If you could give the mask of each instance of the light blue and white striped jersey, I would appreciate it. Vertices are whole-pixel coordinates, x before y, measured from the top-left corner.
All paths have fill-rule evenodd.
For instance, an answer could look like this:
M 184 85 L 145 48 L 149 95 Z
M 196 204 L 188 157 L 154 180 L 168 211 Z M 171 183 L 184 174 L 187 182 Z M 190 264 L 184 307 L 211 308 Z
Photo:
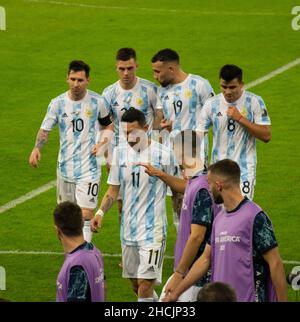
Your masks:
M 93 91 L 87 90 L 85 97 L 81 100 L 77 101 L 73 101 L 69 98 L 68 91 L 62 94 L 51 101 L 44 119 L 40 128 L 47 131 L 52 130 L 57 123 L 59 127 L 60 145 L 58 160 L 58 170 L 63 180 L 70 182 L 74 182 L 94 180 L 100 179 L 101 173 L 101 168 L 99 160 L 91 154 L 92 149 L 96 142 L 99 135 L 99 119 L 109 116 L 107 103 L 103 97 Z
M 156 109 L 161 109 L 165 119 L 172 121 L 172 130 L 171 137 L 175 137 L 175 135 L 181 131 L 188 130 L 195 130 L 199 123 L 201 110 L 206 100 L 214 95 L 214 92 L 208 80 L 205 79 L 197 75 L 189 74 L 183 82 L 176 84 L 158 88 L 157 101 Z M 202 159 L 207 161 L 208 151 L 208 140 L 206 136 L 200 151 Z
M 242 116 L 246 118 L 253 123 L 263 125 L 270 125 L 271 123 L 265 104 L 262 98 L 248 91 L 243 91 L 242 95 L 235 103 L 228 103 L 225 99 L 222 93 L 208 100 L 204 106 L 201 115 L 201 121 L 197 130 L 206 131 L 213 125 L 213 144 L 211 162 L 213 163 L 226 158 L 236 161 L 239 165 L 241 170 L 241 181 L 245 181 L 255 179 L 256 175 L 256 165 L 257 161 L 256 150 L 256 139 L 240 124 L 227 116 L 226 112 L 229 106 L 236 106 Z
M 166 236 L 167 231 L 166 200 L 167 186 L 163 181 L 156 177 L 152 177 L 145 173 L 145 168 L 137 164 L 141 163 L 149 163 L 158 168 L 172 175 L 176 172 L 174 168 L 178 167 L 173 152 L 161 144 L 152 140 L 150 145 L 143 151 L 137 152 L 125 142 L 120 143 L 114 150 L 113 155 L 113 162 L 109 173 L 108 184 L 115 185 L 120 185 L 123 203 L 121 225 L 121 241 L 123 245 L 141 246 L 156 243 L 161 243 Z
M 114 126 L 114 145 L 118 144 L 119 135 L 123 133 L 120 127 L 121 118 L 125 111 L 132 107 L 142 111 L 145 115 L 147 124 L 149 125 L 149 133 L 151 132 L 155 115 L 156 98 L 157 90 L 157 86 L 153 83 L 147 80 L 137 77 L 137 81 L 135 85 L 132 89 L 126 90 L 122 88 L 119 81 L 118 81 L 104 89 L 103 95 L 109 104 L 109 109 L 113 120 Z

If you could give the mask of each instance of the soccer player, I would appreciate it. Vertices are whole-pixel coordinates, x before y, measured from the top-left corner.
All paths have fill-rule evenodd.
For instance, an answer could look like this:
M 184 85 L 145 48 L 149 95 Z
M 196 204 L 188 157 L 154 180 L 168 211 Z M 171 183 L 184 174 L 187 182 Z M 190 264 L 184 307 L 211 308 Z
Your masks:
M 100 125 L 107 128 L 111 122 L 104 98 L 98 94 L 87 89 L 89 82 L 89 74 L 90 68 L 84 61 L 72 61 L 69 65 L 67 80 L 69 90 L 51 101 L 47 112 L 37 136 L 35 144 L 29 159 L 29 164 L 36 168 L 41 158 L 41 150 L 47 141 L 50 131 L 58 124 L 59 128 L 60 142 L 60 146 L 57 169 L 57 203 L 68 201 L 76 202 L 81 207 L 83 216 L 85 220 L 84 231 L 85 240 L 91 241 L 92 235 L 90 228 L 90 220 L 93 216 L 93 211 L 97 205 L 98 199 L 99 183 L 101 175 L 101 167 L 98 158 L 92 155 L 92 150 L 97 141 L 102 139 L 99 133 Z
M 57 293 L 56 302 L 103 302 L 105 299 L 104 274 L 104 268 L 102 256 L 99 250 L 91 243 L 86 242 L 83 237 L 82 229 L 83 225 L 82 212 L 80 206 L 68 201 L 57 205 L 54 211 L 54 221 L 58 237 L 62 244 L 65 254 L 65 260 L 57 279 Z
M 162 180 L 148 175 L 141 163 L 148 163 L 172 175 L 176 165 L 173 152 L 147 136 L 148 127 L 144 113 L 134 108 L 130 108 L 122 115 L 122 125 L 127 141 L 114 148 L 112 164 L 108 180 L 109 187 L 102 200 L 100 207 L 91 223 L 92 228 L 95 232 L 101 224 L 103 215 L 109 210 L 116 199 L 121 188 L 123 203 L 120 234 L 122 248 L 123 270 L 122 277 L 131 279 L 133 288 L 140 302 L 155 301 L 154 288 L 155 282 L 161 282 L 162 268 L 167 230 L 166 205 L 166 193 L 167 187 Z
M 199 156 L 200 142 L 204 136 L 191 130 L 186 130 L 180 132 L 174 139 L 174 150 L 176 158 L 188 179 L 185 190 L 181 212 L 174 255 L 175 254 L 174 273 L 168 280 L 161 294 L 160 301 L 164 298 L 166 294 L 173 291 L 186 274 L 193 263 L 202 253 L 210 236 L 213 219 L 220 209 L 213 201 L 213 199 L 209 191 L 207 179 L 207 172 L 203 162 Z M 209 281 L 209 274 L 208 274 L 198 281 L 183 294 L 178 298 L 177 302 L 193 302 L 197 300 L 197 296 L 199 289 Z M 145 165 L 148 174 L 155 175 L 168 184 L 173 189 L 179 192 L 182 184 L 179 180 L 184 180 L 174 177 L 169 178 L 169 175 L 150 166 Z
M 152 59 L 152 66 L 154 77 L 161 85 L 158 89 L 157 98 L 157 118 L 161 121 L 160 125 L 161 129 L 165 129 L 169 130 L 171 139 L 182 130 L 196 130 L 200 119 L 200 113 L 205 102 L 208 98 L 214 95 L 213 89 L 208 81 L 200 76 L 186 73 L 180 68 L 180 59 L 178 53 L 171 49 L 163 49 L 156 53 Z M 208 148 L 208 141 L 206 137 L 202 144 L 202 148 L 199 151 L 202 160 L 207 164 Z M 174 215 L 175 226 L 178 218 L 181 206 L 181 202 L 176 202 L 176 198 L 181 198 L 176 194 L 173 201 L 175 214 Z M 164 141 L 168 139 L 163 137 Z
M 118 81 L 104 89 L 103 95 L 109 104 L 109 109 L 114 125 L 114 136 L 112 140 L 112 144 L 108 152 L 108 163 L 110 163 L 113 148 L 119 144 L 120 140 L 126 140 L 120 128 L 121 120 L 123 113 L 131 107 L 133 107 L 141 111 L 145 114 L 149 135 L 153 127 L 155 116 L 156 98 L 157 86 L 153 83 L 145 79 L 138 77 L 136 73 L 138 66 L 135 49 L 131 48 L 122 48 L 117 51 L 116 58 L 116 67 L 119 78 Z M 122 201 L 119 195 L 118 202 L 119 216 L 121 216 L 122 208 Z M 99 150 L 96 148 L 95 153 Z
M 256 139 L 266 142 L 270 141 L 271 137 L 271 124 L 264 101 L 258 96 L 250 92 L 244 90 L 242 70 L 238 66 L 232 65 L 226 65 L 221 68 L 219 75 L 222 93 L 208 100 L 203 107 L 199 124 L 198 130 L 203 131 L 207 131 L 212 125 L 213 129 L 213 142 L 211 163 L 214 163 L 220 160 L 227 158 L 234 160 L 239 164 L 241 171 L 241 187 L 242 193 L 250 199 L 253 199 L 256 179 L 256 165 L 257 161 L 256 150 Z
M 237 163 L 228 159 L 224 159 L 210 166 L 208 173 L 208 182 L 216 204 L 224 203 L 224 207 L 214 220 L 210 242 L 206 246 L 203 254 L 194 264 L 188 274 L 166 300 L 176 300 L 178 296 L 197 280 L 203 276 L 211 266 L 212 273 L 211 282 L 219 281 L 227 283 L 235 289 L 238 301 L 245 302 L 260 302 L 287 301 L 287 291 L 284 268 L 280 256 L 276 239 L 270 219 L 259 206 L 242 195 L 240 188 L 240 169 Z

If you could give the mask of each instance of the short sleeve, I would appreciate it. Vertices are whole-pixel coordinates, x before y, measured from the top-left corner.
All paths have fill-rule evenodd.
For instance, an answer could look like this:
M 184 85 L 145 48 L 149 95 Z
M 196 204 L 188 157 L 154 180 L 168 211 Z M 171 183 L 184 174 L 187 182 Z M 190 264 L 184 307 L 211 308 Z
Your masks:
M 91 296 L 90 287 L 87 275 L 85 271 L 82 266 L 73 266 L 70 271 L 70 276 L 68 285 L 67 300 L 69 302 L 90 302 L 91 300 Z
M 266 106 L 262 98 L 258 96 L 252 101 L 252 102 L 254 118 L 254 122 L 255 124 L 264 125 L 270 125 L 271 123 L 271 121 L 268 114 Z
M 57 108 L 58 110 L 58 105 L 51 101 L 48 107 L 47 112 L 42 123 L 41 128 L 42 129 L 46 131 L 51 131 L 58 122 L 58 115 Z
M 109 104 L 105 97 L 103 95 L 99 101 L 99 112 L 98 119 L 100 120 L 106 118 L 108 115 L 109 117 Z
M 211 116 L 211 105 L 209 101 L 206 101 L 201 111 L 197 129 L 197 131 L 203 132 L 207 132 L 211 126 L 212 125 Z
M 112 114 L 112 99 L 111 90 L 108 89 L 110 88 L 105 88 L 102 94 L 102 98 L 103 97 L 105 103 L 104 103 L 109 114 Z
M 149 98 L 150 104 L 153 110 L 155 110 L 157 105 L 157 87 L 154 83 L 153 86 L 152 86 L 149 94 Z
M 120 168 L 118 160 L 119 150 L 118 148 L 115 148 L 113 152 L 112 162 L 108 178 L 107 183 L 111 185 L 120 185 L 120 177 L 119 179 Z
M 258 253 L 263 254 L 269 250 L 278 246 L 270 219 L 268 217 L 264 212 L 260 212 L 260 213 L 256 215 L 254 222 L 253 231 L 253 240 L 254 246 Z
M 211 226 L 213 219 L 212 204 L 212 200 L 208 191 L 206 191 L 208 190 L 203 188 L 198 191 L 194 202 L 192 214 L 192 224 L 196 224 L 201 225 L 207 227 Z
M 207 100 L 215 95 L 212 87 L 208 80 L 204 80 L 204 81 L 200 88 L 200 95 L 202 103 L 204 104 Z

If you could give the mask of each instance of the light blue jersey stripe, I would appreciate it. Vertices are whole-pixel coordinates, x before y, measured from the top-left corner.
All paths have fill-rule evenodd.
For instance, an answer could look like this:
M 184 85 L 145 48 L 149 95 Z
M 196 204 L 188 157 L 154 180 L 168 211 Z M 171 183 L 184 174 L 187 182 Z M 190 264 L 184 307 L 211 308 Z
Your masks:
M 138 213 L 136 205 L 138 204 L 139 200 L 139 190 L 140 170 L 140 166 L 132 166 L 132 174 L 131 172 L 132 178 L 131 177 L 132 182 L 132 186 L 131 205 L 131 210 L 129 223 L 130 225 L 130 239 L 132 240 L 136 240 L 137 238 L 137 233 Z M 134 162 L 136 163 L 139 161 L 135 158 Z
M 221 142 L 221 131 L 219 130 L 220 126 L 218 117 L 215 117 L 213 124 L 214 132 L 213 130 L 214 135 L 213 140 L 214 143 L 213 144 L 212 159 L 212 163 L 216 162 L 219 154 L 219 149 Z M 212 115 L 215 115 L 219 109 L 220 102 L 220 98 L 217 98 L 212 104 Z
M 99 168 L 98 161 L 97 163 L 97 158 L 90 153 L 89 158 L 89 168 L 91 176 L 92 181 L 93 180 L 97 179 L 97 175 Z M 90 117 L 89 122 L 89 128 L 91 129 L 95 128 L 96 122 L 98 122 L 98 116 L 97 114 L 98 110 L 97 106 L 98 106 L 96 98 L 92 98 L 91 101 L 93 113 L 92 117 Z M 89 142 L 89 151 L 93 151 L 92 150 L 96 143 L 96 137 L 97 133 L 94 133 L 90 131 L 88 134 Z
M 125 194 L 125 183 L 124 179 L 125 177 L 124 172 L 126 168 L 121 166 L 126 164 L 125 159 L 126 150 L 125 152 L 124 149 L 120 149 L 118 148 L 116 152 L 119 154 L 116 156 L 120 157 L 117 159 L 119 163 L 118 162 L 119 172 L 119 180 L 121 192 L 121 196 L 122 200 L 124 200 Z M 124 232 L 125 228 L 124 225 L 125 225 L 124 220 L 124 208 L 122 208 L 121 216 L 120 235 L 121 243 L 124 244 L 125 244 Z
M 227 145 L 226 158 L 232 159 L 232 156 L 234 152 L 235 146 L 235 135 L 237 123 L 234 119 L 230 118 L 228 118 L 228 123 L 230 119 L 230 126 L 234 127 L 233 128 L 233 130 L 229 130 L 227 127 Z M 235 103 L 231 103 L 231 106 L 236 106 L 236 104 Z
M 173 93 L 174 101 L 173 106 L 175 114 L 175 118 L 173 126 L 173 131 L 181 131 L 182 127 L 182 107 L 183 109 L 181 97 L 180 95 L 182 91 L 182 86 L 175 86 L 174 89 L 174 95 Z M 181 107 L 178 105 L 180 100 L 181 104 Z
M 148 194 L 147 200 L 146 215 L 146 243 L 153 243 L 154 237 L 154 229 L 155 221 L 154 208 L 156 192 L 158 178 L 154 176 L 149 176 L 148 182 L 149 184 L 150 190 Z M 154 157 L 153 156 L 154 165 L 160 165 L 161 163 L 161 155 L 162 151 L 160 145 L 159 150 L 155 150 Z
M 66 165 L 67 151 L 67 126 L 65 121 L 62 117 L 59 123 L 60 135 L 60 142 L 61 146 L 60 151 L 60 170 L 62 177 L 67 177 L 67 169 Z M 60 117 L 65 113 L 65 100 L 61 100 L 59 103 L 58 110 Z
M 80 134 L 81 132 L 76 130 L 76 126 L 80 126 L 79 119 L 77 116 L 75 119 L 74 117 L 74 121 L 76 125 L 73 133 L 74 151 L 73 164 L 74 174 L 74 178 L 75 180 L 81 176 L 82 171 L 81 166 L 82 168 L 81 161 L 81 149 Z M 82 103 L 78 104 L 74 103 L 73 106 L 73 111 L 76 116 L 76 113 L 80 114 L 81 108 Z M 78 121 L 78 125 L 77 124 Z
M 189 116 L 190 114 L 189 120 L 190 118 L 189 125 L 189 129 L 195 130 L 197 125 L 196 122 L 196 113 L 197 101 L 198 97 L 196 89 L 197 83 L 193 78 L 190 84 L 190 90 L 192 94 L 192 96 L 190 100 L 189 101 Z M 202 103 L 200 100 L 200 104 L 202 107 Z M 200 96 L 199 97 L 200 99 Z

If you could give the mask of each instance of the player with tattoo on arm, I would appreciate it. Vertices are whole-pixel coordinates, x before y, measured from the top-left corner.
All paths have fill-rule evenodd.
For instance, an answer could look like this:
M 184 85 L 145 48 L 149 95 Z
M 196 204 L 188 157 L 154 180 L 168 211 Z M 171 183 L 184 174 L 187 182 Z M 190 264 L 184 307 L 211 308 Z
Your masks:
M 105 99 L 98 94 L 87 89 L 89 82 L 89 75 L 90 67 L 82 61 L 72 61 L 69 66 L 67 77 L 67 82 L 69 87 L 68 91 L 55 98 L 51 101 L 47 112 L 37 136 L 35 145 L 30 155 L 29 162 L 32 167 L 37 167 L 41 157 L 41 150 L 48 140 L 49 132 L 57 125 L 59 126 L 60 146 L 57 169 L 57 204 L 67 200 L 76 203 L 81 207 L 83 217 L 85 220 L 83 231 L 85 240 L 91 242 L 92 234 L 90 228 L 90 220 L 93 216 L 93 211 L 97 205 L 101 172 L 100 159 L 92 154 L 93 148 L 98 141 L 102 141 L 101 135 L 99 131 L 101 127 L 106 128 L 111 127 L 111 122 Z

